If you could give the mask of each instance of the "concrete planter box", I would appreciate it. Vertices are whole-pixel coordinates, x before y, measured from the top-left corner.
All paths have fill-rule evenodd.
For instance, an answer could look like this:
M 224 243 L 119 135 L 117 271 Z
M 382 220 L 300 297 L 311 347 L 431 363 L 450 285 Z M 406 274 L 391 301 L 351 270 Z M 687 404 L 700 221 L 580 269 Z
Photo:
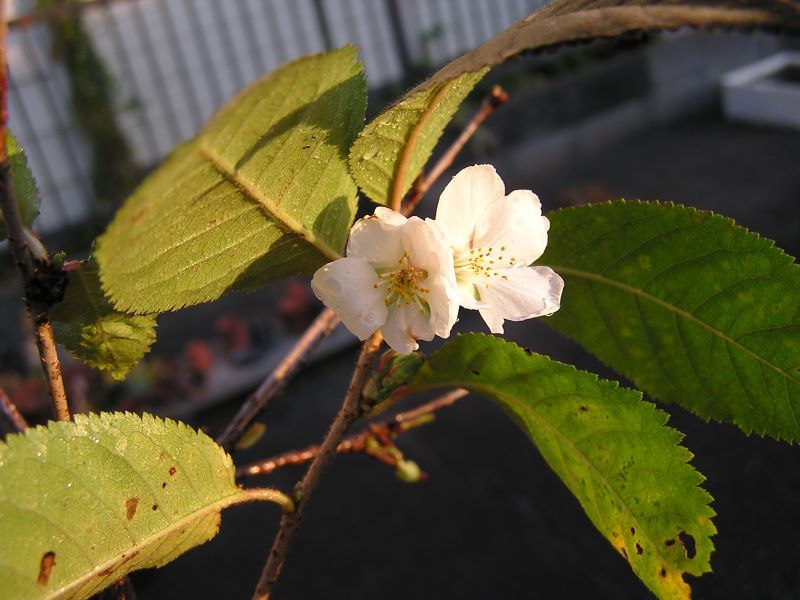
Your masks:
M 724 112 L 728 118 L 762 124 L 781 125 L 800 129 L 800 51 L 783 51 L 728 73 L 722 77 L 722 96 Z

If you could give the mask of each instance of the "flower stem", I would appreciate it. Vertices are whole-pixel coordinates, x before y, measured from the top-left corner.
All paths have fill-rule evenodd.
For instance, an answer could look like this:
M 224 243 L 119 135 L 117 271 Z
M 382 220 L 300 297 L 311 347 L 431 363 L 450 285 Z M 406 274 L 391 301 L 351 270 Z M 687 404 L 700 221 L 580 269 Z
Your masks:
M 253 600 L 268 600 L 283 566 L 289 545 L 295 534 L 310 498 L 350 426 L 361 416 L 361 394 L 369 374 L 369 368 L 373 358 L 379 349 L 382 341 L 381 332 L 377 332 L 364 342 L 342 405 L 317 454 L 301 482 L 296 495 L 296 506 L 293 512 L 284 513 L 281 519 L 278 532 L 275 538 L 253 596 Z
M 459 399 L 465 396 L 468 392 L 463 389 L 457 389 L 411 410 L 397 414 L 391 420 L 371 424 L 370 427 L 376 427 L 391 437 L 398 435 L 417 425 L 420 418 L 430 415 L 443 408 L 451 406 Z M 321 448 L 320 444 L 315 444 L 300 450 L 295 450 L 287 452 L 238 468 L 235 475 L 238 479 L 269 474 L 285 466 L 298 465 L 306 463 L 318 456 Z M 340 442 L 337 448 L 337 453 L 356 453 L 365 452 L 367 439 L 375 435 L 371 429 L 347 436 Z

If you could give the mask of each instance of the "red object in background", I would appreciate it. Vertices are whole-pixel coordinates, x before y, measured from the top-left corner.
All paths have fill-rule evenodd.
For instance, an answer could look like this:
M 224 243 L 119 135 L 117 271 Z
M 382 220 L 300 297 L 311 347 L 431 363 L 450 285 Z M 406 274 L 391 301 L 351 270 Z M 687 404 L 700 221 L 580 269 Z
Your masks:
M 292 333 L 302 332 L 313 320 L 320 310 L 320 305 L 307 283 L 296 280 L 286 283 L 285 291 L 278 304 L 277 310 L 282 323 L 287 330 Z
M 4 377 L 3 384 L 8 394 L 19 411 L 31 421 L 35 421 L 52 417 L 52 411 L 49 393 L 43 377 L 37 376 L 20 377 L 15 375 Z
M 184 357 L 189 378 L 190 385 L 195 388 L 203 388 L 207 382 L 208 375 L 215 362 L 215 358 L 212 348 L 207 342 L 200 340 L 192 340 L 185 345 L 184 350 Z
M 222 340 L 225 354 L 228 355 L 249 351 L 252 347 L 252 340 L 249 327 L 247 322 L 241 315 L 225 315 L 216 320 L 216 330 Z

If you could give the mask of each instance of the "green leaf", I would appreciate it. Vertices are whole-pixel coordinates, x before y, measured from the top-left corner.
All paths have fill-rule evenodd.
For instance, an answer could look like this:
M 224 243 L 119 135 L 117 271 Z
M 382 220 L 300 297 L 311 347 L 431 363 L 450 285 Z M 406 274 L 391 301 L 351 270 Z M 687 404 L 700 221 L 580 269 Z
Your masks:
M 436 85 L 416 94 L 408 95 L 374 119 L 361 132 L 350 150 L 349 163 L 354 178 L 364 193 L 376 203 L 397 205 L 422 171 L 443 131 L 467 95 L 489 69 L 480 69 Z
M 66 347 L 72 354 L 92 367 L 108 371 L 115 379 L 121 380 L 149 350 L 155 340 L 156 314 L 136 315 L 115 310 L 101 290 L 96 261 L 91 260 L 69 271 L 69 281 L 63 301 L 56 305 L 50 313 L 57 341 Z
M 713 548 L 710 538 L 716 531 L 710 519 L 715 515 L 709 504 L 711 497 L 699 485 L 705 479 L 688 463 L 693 455 L 679 443 L 683 435 L 666 425 L 667 415 L 642 399 L 639 393 L 539 355 L 527 353 L 516 345 L 488 336 L 474 334 L 458 336 L 435 353 L 412 381 L 411 388 L 464 387 L 487 396 L 499 403 L 532 439 L 548 463 L 577 498 L 594 525 L 628 561 L 636 574 L 659 599 L 689 599 L 691 590 L 683 579 L 683 572 L 697 576 L 710 571 L 709 558 Z
M 222 508 L 253 500 L 285 501 L 285 497 L 271 490 L 245 490 L 236 486 L 231 458 L 206 435 L 177 422 L 127 413 L 75 415 L 75 422 L 58 422 L 10 436 L 0 447 L 0 596 L 6 600 L 87 598 L 133 570 L 162 566 L 192 548 L 213 538 L 218 530 Z
M 215 299 L 230 289 L 251 289 L 288 276 L 307 273 L 340 256 L 356 211 L 356 187 L 347 170 L 346 153 L 363 122 L 366 95 L 364 75 L 354 48 L 346 47 L 329 53 L 305 57 L 283 67 L 249 88 L 218 112 L 197 139 L 182 146 L 129 198 L 98 242 L 97 255 L 103 286 L 119 310 L 140 313 L 160 312 Z
M 758 28 L 796 32 L 800 31 L 800 4 L 783 0 L 640 0 L 625 2 L 618 0 L 555 0 L 486 42 L 479 47 L 451 61 L 431 77 L 408 92 L 407 97 L 486 67 L 498 65 L 523 52 L 545 50 L 573 42 L 617 37 L 627 33 L 687 27 Z
M 11 132 L 8 129 L 6 139 L 11 181 L 23 225 L 29 228 L 39 213 L 40 199 L 35 180 L 28 166 L 24 152 Z M 0 213 L 0 241 L 8 237 L 2 215 Z
M 800 267 L 772 243 L 716 214 L 669 204 L 620 202 L 561 210 L 552 214 L 549 247 L 540 262 L 552 267 L 566 280 L 561 309 L 545 322 L 568 335 L 655 398 L 677 403 L 705 418 L 738 424 L 742 430 L 792 441 L 800 440 L 800 371 Z

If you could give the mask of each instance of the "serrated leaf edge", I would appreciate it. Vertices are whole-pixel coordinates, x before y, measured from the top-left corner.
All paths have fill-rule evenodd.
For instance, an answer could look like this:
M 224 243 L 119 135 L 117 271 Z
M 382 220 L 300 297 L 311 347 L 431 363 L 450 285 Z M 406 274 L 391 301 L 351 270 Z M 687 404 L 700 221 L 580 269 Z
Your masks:
M 143 318 L 153 316 L 153 333 L 145 341 L 149 342 L 141 356 L 127 370 L 119 367 L 121 363 L 112 350 L 112 344 L 107 344 L 109 353 L 115 366 L 111 367 L 103 362 L 80 356 L 77 352 L 67 348 L 72 356 L 92 367 L 109 372 L 116 379 L 122 379 L 135 365 L 145 355 L 150 351 L 156 339 L 155 331 L 156 325 L 155 317 L 156 313 L 135 314 L 122 312 L 132 317 Z M 84 264 L 80 265 L 71 272 L 77 273 L 77 278 L 90 304 L 95 317 L 94 321 L 107 342 L 114 339 L 128 339 L 112 335 L 105 330 L 102 323 L 102 315 L 97 304 L 93 299 L 83 271 Z M 100 291 L 105 294 L 101 281 Z M 80 344 L 85 347 L 83 340 Z
M 23 441 L 35 444 L 45 444 L 48 436 L 83 437 L 89 435 L 88 427 L 97 431 L 98 425 L 107 430 L 113 428 L 119 431 L 119 422 L 139 422 L 145 428 L 153 426 L 175 429 L 179 435 L 187 433 L 193 434 L 204 443 L 214 445 L 223 456 L 225 465 L 233 477 L 233 462 L 231 456 L 220 447 L 206 434 L 181 422 L 145 413 L 141 416 L 131 412 L 81 413 L 74 415 L 73 421 L 50 421 L 45 425 L 38 425 L 21 432 L 11 434 L 5 441 L 0 441 L 0 459 L 4 450 L 11 451 L 17 443 Z M 236 488 L 234 492 L 204 506 L 131 546 L 133 554 L 121 554 L 97 566 L 91 571 L 43 597 L 48 600 L 70 597 L 92 578 L 113 573 L 115 569 L 131 561 L 138 552 L 135 547 L 147 546 L 166 538 L 185 525 L 215 514 L 219 517 L 222 510 L 233 505 L 257 501 L 269 501 L 277 504 L 290 513 L 294 508 L 291 499 L 279 491 L 267 488 Z M 213 538 L 219 530 L 219 518 L 215 530 L 202 544 Z M 117 575 L 122 576 L 132 571 L 120 571 Z
M 573 365 L 558 361 L 537 353 L 529 352 L 512 341 L 502 340 L 514 350 L 529 355 L 542 357 L 555 364 L 576 373 L 589 376 L 603 388 L 614 391 L 620 391 L 633 397 L 641 404 L 649 408 L 661 421 L 660 426 L 666 430 L 683 456 L 682 463 L 690 469 L 695 479 L 695 487 L 702 497 L 708 521 L 710 527 L 709 538 L 717 533 L 716 527 L 710 519 L 717 515 L 711 505 L 713 498 L 701 485 L 707 478 L 689 463 L 694 458 L 694 454 L 680 443 L 685 436 L 681 431 L 667 425 L 669 414 L 658 408 L 655 404 L 644 399 L 641 391 L 621 386 L 617 381 L 604 379 L 591 372 L 580 370 Z M 567 438 L 553 425 L 538 413 L 533 407 L 521 405 L 551 432 L 557 435 L 559 440 L 571 447 L 616 499 L 633 521 L 638 522 L 630 507 L 622 499 L 617 491 L 588 458 Z M 469 382 L 457 381 L 439 382 L 432 384 L 414 385 L 413 380 L 410 386 L 415 390 L 437 389 L 445 387 L 462 387 L 490 396 L 501 396 L 509 405 L 520 406 L 519 402 L 489 386 Z M 683 576 L 687 571 L 683 569 L 670 567 L 670 575 L 685 590 L 687 599 L 691 596 L 691 591 Z M 669 564 L 660 551 L 660 547 L 645 533 L 645 537 L 664 566 Z M 472 337 L 495 338 L 484 333 L 457 334 L 454 339 Z M 711 571 L 709 566 L 701 572 L 706 573 Z M 628 560 L 628 565 L 634 565 Z
M 555 264 L 549 264 L 554 271 L 597 282 L 617 288 L 649 301 L 700 326 L 726 343 L 730 344 L 791 381 L 800 387 L 800 373 L 788 372 L 770 362 L 707 323 L 680 308 L 627 284 L 592 273 Z M 620 199 L 597 203 L 592 206 L 608 206 L 622 204 L 648 205 L 682 209 L 697 214 L 708 215 L 710 219 L 716 220 L 742 231 L 744 235 L 760 242 L 765 248 L 776 252 L 777 256 L 793 268 L 800 268 L 793 257 L 776 245 L 774 241 L 738 224 L 734 219 L 714 212 L 668 201 L 652 201 Z M 761 429 L 741 422 L 740 417 L 735 417 L 730 420 L 746 434 L 755 433 L 763 437 L 767 435 L 779 441 L 794 443 L 799 440 L 780 435 L 767 434 L 765 427 Z M 562 208 L 547 214 L 577 211 L 580 206 Z M 597 354 L 588 351 L 603 364 L 616 371 L 618 370 Z M 707 421 L 726 422 L 710 417 L 698 414 L 693 409 L 687 409 Z M 795 417 L 795 422 L 800 423 L 793 406 L 787 400 L 790 411 Z M 568 338 L 583 346 L 578 340 L 557 330 Z M 667 401 L 659 395 L 647 393 L 656 399 Z M 622 373 L 626 378 L 630 375 Z

